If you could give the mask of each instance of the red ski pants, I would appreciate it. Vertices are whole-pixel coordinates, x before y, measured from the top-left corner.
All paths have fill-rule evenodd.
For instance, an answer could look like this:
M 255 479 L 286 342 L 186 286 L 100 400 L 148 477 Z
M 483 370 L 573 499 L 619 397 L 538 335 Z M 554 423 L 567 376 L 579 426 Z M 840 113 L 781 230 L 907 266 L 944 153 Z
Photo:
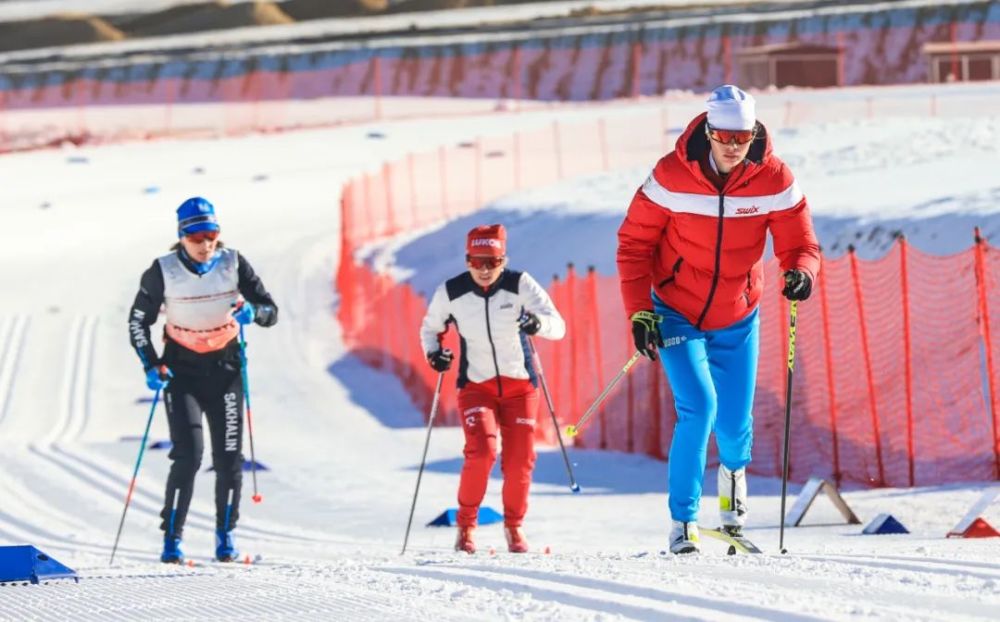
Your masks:
M 464 454 L 465 458 L 461 473 L 458 495 L 459 507 L 457 521 L 459 526 L 473 526 L 477 524 L 478 510 L 486 492 L 489 475 L 497 457 L 498 431 L 502 444 L 501 467 L 503 475 L 504 524 L 512 527 L 521 525 L 527 509 L 530 484 L 535 461 L 534 438 L 539 402 L 538 390 L 527 380 L 501 378 L 503 397 L 498 396 L 499 388 L 496 380 L 468 384 L 458 392 L 458 402 L 465 438 Z

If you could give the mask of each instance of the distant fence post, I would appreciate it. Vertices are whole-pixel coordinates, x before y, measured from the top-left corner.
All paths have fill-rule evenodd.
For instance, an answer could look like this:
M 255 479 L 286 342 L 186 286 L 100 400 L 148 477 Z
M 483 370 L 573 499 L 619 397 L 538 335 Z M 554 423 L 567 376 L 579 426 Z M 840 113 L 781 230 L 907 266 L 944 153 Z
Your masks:
M 913 406 L 911 329 L 910 320 L 908 269 L 907 257 L 908 247 L 905 236 L 899 235 L 900 257 L 901 302 L 903 319 L 905 393 L 907 446 L 909 484 L 910 488 L 915 485 L 915 460 Z
M 975 275 L 976 275 L 979 324 L 985 352 L 992 424 L 992 436 L 995 464 L 995 479 L 1000 479 L 1000 428 L 997 390 L 995 380 L 995 368 L 993 354 L 993 346 L 988 301 L 988 286 L 985 259 L 985 241 L 981 234 L 980 228 L 976 227 L 974 232 L 975 238 Z
M 859 327 L 861 335 L 862 348 L 865 365 L 869 406 L 871 413 L 878 473 L 877 486 L 885 486 L 886 482 L 882 455 L 880 427 L 878 414 L 869 338 L 863 302 L 858 263 L 855 249 L 852 244 L 848 250 L 853 286 L 858 312 Z

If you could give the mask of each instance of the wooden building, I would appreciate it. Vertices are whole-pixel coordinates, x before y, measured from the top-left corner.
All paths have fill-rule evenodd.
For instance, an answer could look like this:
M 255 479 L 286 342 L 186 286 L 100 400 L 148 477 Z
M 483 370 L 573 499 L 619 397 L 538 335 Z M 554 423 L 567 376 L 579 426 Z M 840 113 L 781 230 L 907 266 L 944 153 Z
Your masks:
M 935 82 L 1000 80 L 1000 41 L 976 41 L 972 42 L 948 42 L 928 43 L 923 46 L 923 52 L 928 60 L 928 82 Z
M 803 43 L 785 43 L 740 49 L 736 54 L 739 71 L 738 82 L 743 88 L 758 88 L 795 86 L 812 87 L 828 87 L 842 85 L 842 56 L 840 47 Z

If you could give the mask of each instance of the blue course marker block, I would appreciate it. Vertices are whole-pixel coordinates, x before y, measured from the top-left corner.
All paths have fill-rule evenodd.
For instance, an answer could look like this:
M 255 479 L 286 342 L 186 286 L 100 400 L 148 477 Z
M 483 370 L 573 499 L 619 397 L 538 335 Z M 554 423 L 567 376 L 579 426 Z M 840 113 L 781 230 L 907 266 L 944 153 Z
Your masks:
M 879 515 L 874 519 L 863 529 L 862 534 L 867 535 L 902 534 L 911 533 L 892 515 L 883 513 Z
M 427 527 L 436 526 L 453 526 L 457 525 L 457 508 L 449 508 L 426 525 Z M 478 515 L 478 524 L 483 525 L 497 523 L 503 521 L 503 516 L 495 510 L 487 506 L 479 508 Z
M 47 580 L 56 579 L 72 579 L 79 582 L 76 572 L 60 563 L 35 547 L 28 545 L 6 546 L 0 547 L 0 582 L 20 582 L 27 581 L 34 584 Z

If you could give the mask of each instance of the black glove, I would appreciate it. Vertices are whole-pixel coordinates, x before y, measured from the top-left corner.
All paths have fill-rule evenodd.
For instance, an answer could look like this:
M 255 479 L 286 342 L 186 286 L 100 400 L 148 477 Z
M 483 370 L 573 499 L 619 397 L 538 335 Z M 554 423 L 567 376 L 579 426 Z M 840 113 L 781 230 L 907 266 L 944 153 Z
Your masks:
M 520 330 L 528 335 L 534 335 L 538 333 L 541 327 L 541 323 L 537 315 L 534 314 L 529 311 L 523 311 L 519 319 L 518 318 L 518 323 Z
M 430 365 L 437 372 L 442 373 L 450 369 L 454 356 L 450 349 L 441 349 L 427 354 L 427 358 Z
M 664 343 L 659 328 L 659 323 L 663 318 L 650 311 L 638 311 L 631 316 L 633 338 L 636 349 L 651 360 L 655 361 L 658 359 L 657 352 L 657 347 L 663 347 Z
M 785 281 L 785 286 L 781 293 L 789 300 L 794 301 L 804 301 L 810 297 L 812 285 L 812 280 L 808 274 L 801 270 L 794 269 L 785 273 L 784 277 Z

